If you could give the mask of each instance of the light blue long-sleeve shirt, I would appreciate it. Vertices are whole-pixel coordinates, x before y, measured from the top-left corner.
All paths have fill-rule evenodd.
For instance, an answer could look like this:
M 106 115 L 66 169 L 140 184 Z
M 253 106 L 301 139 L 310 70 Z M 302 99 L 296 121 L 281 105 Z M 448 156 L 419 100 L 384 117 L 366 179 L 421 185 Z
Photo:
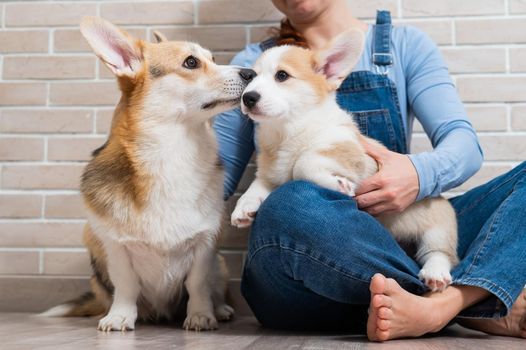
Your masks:
M 414 117 L 421 123 L 433 146 L 433 151 L 409 155 L 418 174 L 420 188 L 417 200 L 437 196 L 441 193 L 460 185 L 478 171 L 482 163 L 483 157 L 476 133 L 468 119 L 465 110 L 450 76 L 446 65 L 436 45 L 424 32 L 409 26 L 393 26 L 391 39 L 394 62 L 388 73 L 390 79 L 395 82 L 409 150 Z M 225 198 L 233 194 L 245 168 L 254 151 L 254 125 L 238 108 L 216 116 L 214 125 L 218 138 L 220 156 L 225 167 Z M 258 44 L 250 44 L 233 58 L 231 64 L 247 67 L 251 67 L 262 52 Z M 373 31 L 370 25 L 366 38 L 365 49 L 360 61 L 353 71 L 369 70 L 374 72 L 372 57 Z

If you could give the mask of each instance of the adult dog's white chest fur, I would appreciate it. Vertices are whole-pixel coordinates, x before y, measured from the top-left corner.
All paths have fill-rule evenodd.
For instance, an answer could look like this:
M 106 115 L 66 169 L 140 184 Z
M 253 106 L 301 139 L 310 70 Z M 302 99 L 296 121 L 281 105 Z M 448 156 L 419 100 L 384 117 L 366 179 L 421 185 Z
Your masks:
M 159 314 L 169 313 L 168 306 L 175 296 L 180 295 L 183 283 L 194 262 L 196 248 L 204 246 L 213 247 L 219 230 L 223 203 L 222 199 L 223 172 L 217 165 L 217 155 L 212 152 L 203 152 L 202 148 L 213 149 L 215 139 L 211 129 L 191 130 L 177 126 L 165 126 L 157 130 L 150 130 L 149 135 L 155 135 L 149 139 L 141 140 L 141 147 L 138 152 L 138 158 L 142 167 L 150 172 L 152 183 L 148 190 L 148 198 L 143 208 L 139 210 L 126 200 L 121 200 L 111 218 L 107 220 L 89 212 L 89 222 L 94 232 L 105 245 L 116 243 L 123 246 L 141 286 L 141 294 Z M 189 138 L 189 132 L 199 134 Z

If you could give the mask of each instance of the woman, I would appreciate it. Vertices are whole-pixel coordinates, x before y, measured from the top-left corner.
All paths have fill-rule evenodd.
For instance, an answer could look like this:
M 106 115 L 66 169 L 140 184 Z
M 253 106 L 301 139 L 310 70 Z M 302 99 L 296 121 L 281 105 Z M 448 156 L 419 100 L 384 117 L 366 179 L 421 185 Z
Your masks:
M 275 190 L 261 206 L 252 228 L 247 259 L 243 275 L 242 292 L 260 322 L 267 327 L 294 329 L 330 329 L 365 330 L 370 340 L 386 340 L 404 337 L 415 337 L 442 329 L 455 318 L 465 326 L 491 333 L 526 338 L 526 294 L 523 289 L 526 281 L 526 220 L 523 209 L 526 204 L 526 163 L 506 174 L 461 196 L 450 199 L 458 215 L 460 264 L 452 270 L 453 284 L 441 293 L 430 293 L 417 276 L 419 267 L 372 216 L 382 213 L 401 211 L 415 201 L 430 196 L 436 196 L 464 182 L 481 167 L 482 155 L 476 136 L 437 48 L 425 34 L 411 27 L 392 27 L 389 12 L 379 12 L 376 25 L 369 26 L 354 17 L 345 0 L 273 0 L 274 5 L 287 16 L 277 37 L 258 44 L 250 45 L 233 59 L 233 64 L 251 66 L 264 49 L 284 43 L 319 49 L 327 45 L 333 36 L 355 27 L 365 32 L 367 43 L 361 61 L 339 90 L 337 97 L 342 107 L 352 112 L 362 131 L 390 147 L 390 152 L 369 147 L 368 151 L 382 166 L 376 175 L 365 181 L 353 199 L 306 182 L 291 182 Z M 232 194 L 253 151 L 253 125 L 237 110 L 218 116 L 215 125 L 226 170 L 226 197 Z M 408 155 L 414 115 L 421 122 L 434 147 L 432 152 Z

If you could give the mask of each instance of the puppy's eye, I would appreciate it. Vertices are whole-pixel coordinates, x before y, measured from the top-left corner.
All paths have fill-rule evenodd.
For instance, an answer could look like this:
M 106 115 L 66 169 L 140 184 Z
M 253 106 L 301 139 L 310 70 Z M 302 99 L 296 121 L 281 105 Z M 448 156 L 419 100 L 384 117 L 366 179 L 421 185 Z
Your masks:
M 286 71 L 282 70 L 279 70 L 275 75 L 275 79 L 279 82 L 283 82 L 287 80 L 290 76 L 289 75 Z
M 192 56 L 190 56 L 186 58 L 183 64 L 184 67 L 188 69 L 195 69 L 199 67 L 199 61 L 196 57 Z

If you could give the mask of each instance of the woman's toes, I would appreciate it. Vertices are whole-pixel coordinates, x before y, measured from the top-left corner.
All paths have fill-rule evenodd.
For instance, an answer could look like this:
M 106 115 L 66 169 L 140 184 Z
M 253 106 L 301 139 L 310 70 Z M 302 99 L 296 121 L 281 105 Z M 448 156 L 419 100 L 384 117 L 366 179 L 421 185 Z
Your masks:
M 377 273 L 378 274 L 375 274 L 371 280 L 370 286 L 370 290 L 372 294 L 383 294 L 385 290 L 386 286 L 386 277 L 381 274 Z
M 385 307 L 380 307 L 377 312 L 378 318 L 386 320 L 392 319 L 394 314 L 393 313 L 392 309 Z
M 389 340 L 389 338 L 390 332 L 387 330 L 383 330 L 377 329 L 376 332 L 376 339 L 380 341 L 384 341 Z
M 378 329 L 382 331 L 387 331 L 389 330 L 391 325 L 391 321 L 387 320 L 379 319 L 378 318 L 376 323 L 377 325 L 377 329 Z
M 384 294 L 389 295 L 395 294 L 400 292 L 403 291 L 404 291 L 397 281 L 391 278 L 386 278 Z
M 374 308 L 380 308 L 382 307 L 387 308 L 391 308 L 392 306 L 392 299 L 389 297 L 385 295 L 381 294 L 377 294 L 373 296 L 372 301 L 371 303 Z

